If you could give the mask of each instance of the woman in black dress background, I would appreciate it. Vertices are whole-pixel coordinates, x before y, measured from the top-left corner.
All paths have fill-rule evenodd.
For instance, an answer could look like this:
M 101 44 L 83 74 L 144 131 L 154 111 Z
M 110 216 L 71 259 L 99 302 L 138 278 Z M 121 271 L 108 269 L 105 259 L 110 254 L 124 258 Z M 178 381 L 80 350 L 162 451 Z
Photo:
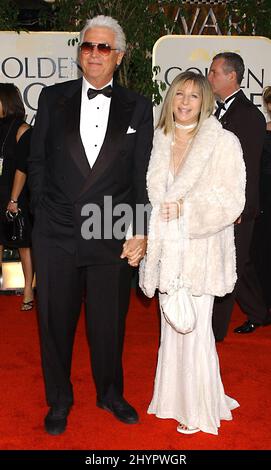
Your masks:
M 28 206 L 28 200 L 26 183 L 27 160 L 30 142 L 30 127 L 25 121 L 25 109 L 18 89 L 12 84 L 4 83 L 0 83 L 0 266 L 2 262 L 3 250 L 5 246 L 12 248 L 18 248 L 20 256 L 25 280 L 24 295 L 21 310 L 28 310 L 33 309 L 33 291 L 32 287 L 33 277 L 33 270 L 30 246 L 31 246 L 31 225 Z M 12 212 L 17 212 L 18 208 L 21 209 L 25 219 L 26 227 L 26 236 L 23 242 L 12 242 L 6 239 L 4 227 L 5 221 L 5 213 L 7 209 Z

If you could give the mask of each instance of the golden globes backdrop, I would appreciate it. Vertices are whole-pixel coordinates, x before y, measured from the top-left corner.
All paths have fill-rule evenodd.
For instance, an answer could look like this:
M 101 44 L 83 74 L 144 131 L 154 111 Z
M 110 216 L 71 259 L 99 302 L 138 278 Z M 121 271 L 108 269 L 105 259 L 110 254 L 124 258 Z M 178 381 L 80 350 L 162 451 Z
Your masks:
M 59 82 L 78 78 L 81 74 L 77 61 L 78 46 L 69 45 L 70 40 L 77 38 L 79 33 L 65 32 L 23 32 L 19 34 L 15 32 L 0 32 L 0 82 L 13 82 L 20 89 L 25 104 L 28 122 L 32 123 L 36 112 L 38 98 L 42 87 Z M 177 74 L 187 69 L 195 70 L 207 75 L 212 58 L 216 53 L 224 51 L 233 51 L 238 53 L 244 58 L 246 69 L 242 87 L 247 96 L 263 111 L 261 98 L 263 87 L 271 84 L 271 69 L 270 65 L 271 49 L 271 40 L 263 37 L 229 36 L 215 35 L 169 35 L 160 38 L 153 47 L 153 66 L 160 66 L 160 71 L 155 78 L 164 82 L 169 85 Z M 155 108 L 156 117 L 160 111 L 161 105 Z
M 0 33 L 0 82 L 14 83 L 21 91 L 25 105 L 27 116 L 27 121 L 31 123 L 36 113 L 38 97 L 42 88 L 55 83 L 78 78 L 80 71 L 77 64 L 77 55 L 78 47 L 69 45 L 69 40 L 78 37 L 78 33 L 62 32 L 20 32 L 20 33 L 5 31 Z
M 271 84 L 271 69 L 270 65 L 271 49 L 271 40 L 264 37 L 233 36 L 181 35 L 168 35 L 160 38 L 155 44 L 153 50 L 153 66 L 158 66 L 160 71 L 155 78 L 167 84 L 167 88 L 178 74 L 186 70 L 192 70 L 201 73 L 206 76 L 213 57 L 218 53 L 228 51 L 235 52 L 239 54 L 243 57 L 245 65 L 245 74 L 242 82 L 241 87 L 249 99 L 264 112 L 262 104 L 262 91 L 264 87 Z M 161 104 L 155 108 L 156 119 L 159 114 L 161 108 Z M 164 96 L 166 92 L 160 92 Z

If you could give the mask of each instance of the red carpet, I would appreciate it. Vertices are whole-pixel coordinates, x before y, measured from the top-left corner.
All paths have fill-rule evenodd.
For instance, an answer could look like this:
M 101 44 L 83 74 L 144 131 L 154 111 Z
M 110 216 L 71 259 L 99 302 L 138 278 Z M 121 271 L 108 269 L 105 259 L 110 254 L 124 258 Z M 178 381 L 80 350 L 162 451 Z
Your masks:
M 167 450 L 192 449 L 271 449 L 270 424 L 271 407 L 270 392 L 271 388 L 270 365 L 271 341 L 271 327 L 260 328 L 250 335 L 241 336 L 231 333 L 226 340 L 218 345 L 219 354 L 224 386 L 227 393 L 237 399 L 241 406 L 233 412 L 234 417 L 233 421 L 227 422 L 223 421 L 218 436 L 201 433 L 190 436 L 182 436 L 176 432 L 176 422 L 172 420 L 162 420 L 146 414 L 146 409 L 151 398 L 157 353 L 159 329 L 156 300 L 143 302 L 133 291 L 130 311 L 128 317 L 124 359 L 125 375 L 125 397 L 136 407 L 140 414 L 140 424 L 128 426 L 118 422 L 109 414 L 95 407 L 95 392 L 90 372 L 88 350 L 85 334 L 83 314 L 80 320 L 76 337 L 72 377 L 75 396 L 75 404 L 70 415 L 67 431 L 62 436 L 52 437 L 46 434 L 43 429 L 43 419 L 47 409 L 45 402 L 41 371 L 36 316 L 34 311 L 22 313 L 19 309 L 22 297 L 0 295 L 1 328 L 0 371 L 0 449 L 93 449 L 163 449 Z M 231 328 L 243 322 L 245 318 L 236 307 Z

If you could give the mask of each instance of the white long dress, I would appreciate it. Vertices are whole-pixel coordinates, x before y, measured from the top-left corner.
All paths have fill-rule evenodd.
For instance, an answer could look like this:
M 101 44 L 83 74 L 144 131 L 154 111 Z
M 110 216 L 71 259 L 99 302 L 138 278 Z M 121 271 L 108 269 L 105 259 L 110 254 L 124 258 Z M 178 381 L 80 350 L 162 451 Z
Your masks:
M 212 329 L 212 314 L 214 297 L 210 295 L 193 296 L 193 301 L 196 308 L 197 321 L 195 329 L 191 333 L 183 334 L 176 332 L 166 320 L 161 311 L 161 337 L 155 381 L 153 397 L 148 409 L 148 414 L 154 414 L 160 418 L 172 418 L 192 428 L 198 428 L 205 433 L 218 434 L 221 420 L 232 420 L 231 411 L 239 406 L 238 402 L 225 394 L 220 375 L 219 362 L 216 350 L 215 341 Z M 159 302 L 163 296 L 168 294 L 159 294 Z

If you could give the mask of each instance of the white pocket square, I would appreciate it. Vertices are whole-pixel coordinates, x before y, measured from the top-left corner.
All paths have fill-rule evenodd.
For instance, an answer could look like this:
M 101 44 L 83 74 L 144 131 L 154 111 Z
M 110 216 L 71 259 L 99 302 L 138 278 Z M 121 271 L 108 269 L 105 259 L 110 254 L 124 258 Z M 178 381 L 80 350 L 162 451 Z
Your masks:
M 136 133 L 136 130 L 129 126 L 129 127 L 126 134 L 129 134 Z

